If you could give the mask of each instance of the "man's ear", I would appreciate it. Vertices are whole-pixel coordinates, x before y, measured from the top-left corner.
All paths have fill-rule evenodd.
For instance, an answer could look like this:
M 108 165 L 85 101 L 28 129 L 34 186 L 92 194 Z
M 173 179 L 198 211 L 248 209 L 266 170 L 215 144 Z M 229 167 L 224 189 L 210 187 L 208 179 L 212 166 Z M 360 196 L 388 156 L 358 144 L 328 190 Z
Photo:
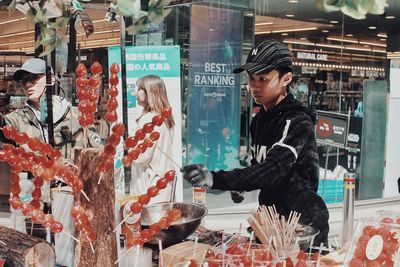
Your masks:
M 293 76 L 292 72 L 287 72 L 289 73 L 284 74 L 283 79 L 283 84 L 284 86 L 288 86 L 291 82 L 293 78 Z

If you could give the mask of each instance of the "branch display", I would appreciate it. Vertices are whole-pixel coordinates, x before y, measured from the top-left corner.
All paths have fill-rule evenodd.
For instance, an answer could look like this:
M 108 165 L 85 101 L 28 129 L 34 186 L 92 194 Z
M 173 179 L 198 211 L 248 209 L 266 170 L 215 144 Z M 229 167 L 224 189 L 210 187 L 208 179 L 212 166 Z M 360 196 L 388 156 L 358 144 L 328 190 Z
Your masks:
M 83 181 L 85 192 L 86 190 L 91 201 L 89 202 L 81 195 L 76 196 L 75 202 L 75 206 L 71 211 L 71 215 L 76 223 L 76 237 L 81 241 L 75 247 L 75 266 L 79 267 L 108 266 L 112 266 L 117 259 L 117 243 L 115 234 L 112 231 L 114 227 L 115 193 L 113 175 L 113 171 L 111 170 L 104 174 L 105 178 L 103 182 L 99 185 L 97 184 L 98 174 L 97 167 L 104 153 L 101 148 L 89 148 L 81 151 L 77 165 L 78 167 L 78 175 Z
M 9 228 L 0 226 L 0 258 L 5 258 L 10 266 L 20 267 L 29 266 L 34 266 L 51 267 L 55 266 L 55 254 L 54 249 L 51 244 L 40 238 L 34 237 Z

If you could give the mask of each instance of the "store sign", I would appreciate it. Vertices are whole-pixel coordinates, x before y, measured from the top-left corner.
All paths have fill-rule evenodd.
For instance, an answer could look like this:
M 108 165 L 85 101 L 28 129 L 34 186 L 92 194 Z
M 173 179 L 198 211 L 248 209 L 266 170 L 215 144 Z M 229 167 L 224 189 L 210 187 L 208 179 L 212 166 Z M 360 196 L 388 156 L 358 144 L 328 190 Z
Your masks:
M 126 70 L 127 96 L 128 106 L 126 111 L 122 111 L 122 94 L 118 95 L 119 106 L 117 110 L 119 122 L 122 122 L 122 116 L 123 112 L 127 112 L 128 116 L 128 131 L 129 135 L 133 135 L 136 131 L 137 125 L 136 119 L 142 114 L 142 107 L 138 105 L 135 95 L 136 91 L 136 81 L 141 77 L 148 75 L 159 75 L 164 81 L 167 91 L 168 100 L 172 108 L 175 124 L 172 150 L 174 162 L 181 165 L 182 159 L 182 135 L 181 131 L 182 127 L 181 98 L 180 46 L 128 46 L 126 49 Z M 108 51 L 108 61 L 110 65 L 114 62 L 120 64 L 121 60 L 121 55 L 120 46 L 115 47 L 110 47 Z M 122 145 L 118 150 L 115 161 L 115 177 L 119 174 L 121 178 L 123 174 L 123 166 L 121 160 L 123 153 Z M 182 182 L 181 175 L 178 171 L 177 189 L 176 190 L 177 201 L 182 201 Z M 117 177 L 116 191 L 121 190 L 124 194 L 123 184 L 119 183 Z M 120 93 L 122 91 L 121 82 L 117 85 Z M 119 77 L 121 81 L 121 71 Z
M 315 53 L 303 52 L 297 52 L 297 59 L 303 59 L 317 61 L 328 61 L 328 55 L 326 54 Z
M 316 134 L 316 139 L 318 143 L 329 145 L 342 148 L 347 147 L 347 142 L 349 123 L 349 116 L 343 114 L 339 114 L 330 112 L 321 111 L 317 111 L 318 115 L 318 119 L 315 130 Z
M 191 20 L 191 28 L 189 57 L 188 114 L 187 141 L 189 150 L 188 157 L 188 162 L 205 164 L 209 169 L 214 170 L 229 167 L 235 167 L 236 162 L 229 161 L 230 156 L 239 154 L 239 134 L 240 76 L 232 73 L 234 69 L 241 64 L 241 35 L 236 31 L 242 27 L 242 12 L 238 10 L 220 8 L 205 6 L 192 5 Z

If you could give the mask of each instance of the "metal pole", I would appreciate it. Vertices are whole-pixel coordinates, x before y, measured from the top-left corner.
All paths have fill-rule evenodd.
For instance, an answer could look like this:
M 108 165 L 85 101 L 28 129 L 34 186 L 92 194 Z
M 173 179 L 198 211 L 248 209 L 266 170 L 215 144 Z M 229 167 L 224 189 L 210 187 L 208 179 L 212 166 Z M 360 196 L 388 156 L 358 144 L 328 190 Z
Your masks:
M 36 23 L 35 26 L 35 44 L 38 39 L 41 33 L 39 24 Z M 43 46 L 41 45 L 36 48 L 35 49 L 35 53 L 34 51 L 35 58 L 39 58 L 39 56 L 43 51 Z
M 120 37 L 121 59 L 121 76 L 122 98 L 122 119 L 125 126 L 124 140 L 128 139 L 128 112 L 127 114 L 128 108 L 127 93 L 126 70 L 126 31 L 125 18 L 121 15 L 120 24 Z M 125 183 L 131 179 L 131 170 L 128 166 L 128 168 L 124 168 Z M 127 150 L 125 150 L 123 155 L 127 155 Z
M 327 147 L 326 155 L 325 166 L 324 175 L 323 182 L 324 180 L 322 191 L 322 195 L 326 194 L 325 193 L 326 179 L 328 167 L 329 154 L 330 150 L 330 146 L 329 145 L 325 146 Z
M 347 242 L 351 239 L 353 231 L 354 209 L 355 191 L 356 175 L 353 173 L 346 173 L 344 177 L 344 193 L 343 210 L 343 214 L 342 237 L 342 247 L 344 247 Z

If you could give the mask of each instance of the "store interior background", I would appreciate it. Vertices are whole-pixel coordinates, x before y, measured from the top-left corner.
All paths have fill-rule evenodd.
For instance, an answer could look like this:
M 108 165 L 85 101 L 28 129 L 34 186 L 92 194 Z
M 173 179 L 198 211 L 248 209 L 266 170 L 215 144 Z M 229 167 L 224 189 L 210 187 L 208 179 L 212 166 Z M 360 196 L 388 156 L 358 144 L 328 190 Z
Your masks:
M 385 15 L 369 15 L 363 20 L 356 20 L 338 11 L 327 13 L 317 9 L 314 0 L 268 0 L 226 1 L 211 1 L 175 1 L 170 14 L 161 25 L 151 25 L 142 35 L 127 36 L 127 45 L 177 45 L 181 46 L 182 96 L 188 96 L 189 70 L 191 64 L 189 54 L 191 27 L 191 13 L 193 6 L 205 6 L 210 9 L 233 9 L 241 12 L 242 28 L 236 30 L 241 36 L 241 55 L 243 62 L 253 44 L 268 39 L 280 40 L 288 45 L 293 54 L 296 78 L 292 85 L 292 93 L 306 105 L 319 110 L 351 114 L 350 128 L 354 136 L 347 149 L 331 148 L 327 159 L 327 146 L 319 145 L 321 172 L 320 193 L 329 204 L 334 235 L 340 226 L 343 181 L 337 177 L 345 171 L 357 173 L 357 190 L 356 217 L 371 216 L 376 209 L 386 209 L 399 204 L 396 181 L 400 176 L 399 159 L 395 152 L 400 150 L 399 96 L 400 85 L 398 72 L 400 56 L 400 1 L 389 0 Z M 9 77 L 27 59 L 34 56 L 35 28 L 20 12 L 10 13 L 6 8 L 7 2 L 0 2 L 0 112 L 7 113 L 23 104 L 24 97 L 20 87 Z M 87 11 L 93 22 L 96 31 L 88 38 L 83 34 L 77 34 L 78 59 L 88 65 L 97 60 L 107 67 L 107 47 L 120 45 L 120 23 L 108 23 L 103 19 L 109 4 L 98 1 L 92 1 L 87 4 Z M 233 228 L 246 219 L 238 219 L 238 215 L 248 214 L 250 208 L 256 207 L 258 192 L 246 193 L 244 202 L 234 205 L 228 192 L 213 192 L 207 195 L 208 219 L 205 224 L 216 228 L 224 226 L 224 221 L 231 220 Z M 246 76 L 242 75 L 240 98 L 236 106 L 240 116 L 233 118 L 240 126 L 239 154 L 230 153 L 228 139 L 225 147 L 218 150 L 219 154 L 225 153 L 221 167 L 232 168 L 243 166 L 249 162 L 247 158 L 249 134 L 246 128 L 256 108 L 246 88 Z M 0 179 L 1 211 L 6 211 L 9 189 L 7 164 L 0 163 Z M 67 72 L 59 73 L 64 95 L 74 103 L 71 68 Z M 98 115 L 104 114 L 106 82 L 109 74 L 105 73 Z M 184 182 L 183 201 L 192 201 L 192 188 Z M 182 111 L 186 110 L 188 99 L 184 97 L 182 101 Z M 188 162 L 187 147 L 183 152 L 183 162 Z M 190 121 L 190 115 L 183 113 L 185 122 Z M 204 45 L 212 46 L 211 40 L 204 40 Z M 184 124 L 183 135 L 184 146 L 186 129 Z M 325 175 L 324 169 L 326 162 L 329 170 Z M 218 24 L 219 18 L 213 18 Z M 67 29 L 64 34 L 68 37 Z

